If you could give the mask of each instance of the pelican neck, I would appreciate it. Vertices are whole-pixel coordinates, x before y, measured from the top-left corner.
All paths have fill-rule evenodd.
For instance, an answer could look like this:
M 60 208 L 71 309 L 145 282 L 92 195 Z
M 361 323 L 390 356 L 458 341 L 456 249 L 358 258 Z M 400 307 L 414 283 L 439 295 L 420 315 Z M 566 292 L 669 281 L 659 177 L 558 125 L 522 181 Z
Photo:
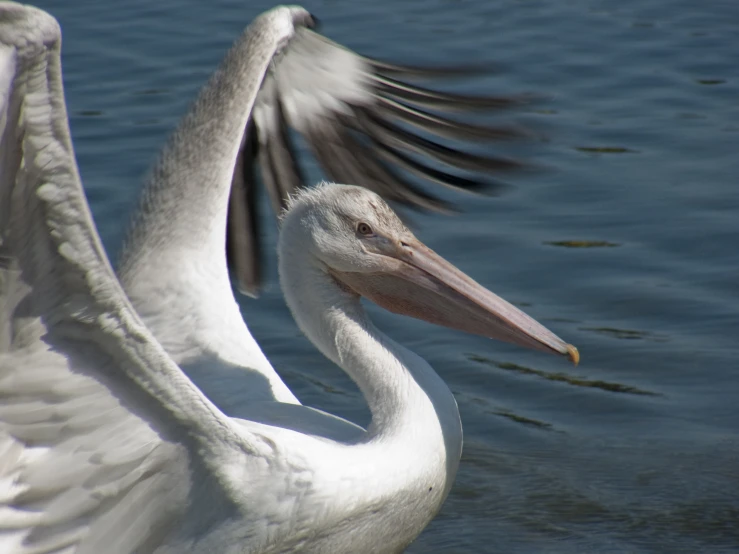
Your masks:
M 427 362 L 380 331 L 371 321 L 357 296 L 341 287 L 320 264 L 315 263 L 310 252 L 299 246 L 300 238 L 290 237 L 292 227 L 284 225 L 280 242 L 280 278 L 286 300 L 299 327 L 321 352 L 345 371 L 359 387 L 369 407 L 372 419 L 368 429 L 366 441 L 413 436 L 416 440 L 433 442 L 442 440 L 447 451 L 461 451 L 461 425 L 456 402 L 448 387 Z

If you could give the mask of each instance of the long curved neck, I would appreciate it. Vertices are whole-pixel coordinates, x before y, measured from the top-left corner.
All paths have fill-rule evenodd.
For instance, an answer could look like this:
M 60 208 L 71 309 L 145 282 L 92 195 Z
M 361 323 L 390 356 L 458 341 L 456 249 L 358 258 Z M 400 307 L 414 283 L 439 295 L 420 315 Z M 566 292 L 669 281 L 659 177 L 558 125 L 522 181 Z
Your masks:
M 461 453 L 462 437 L 460 417 L 455 399 L 446 385 L 425 360 L 387 337 L 372 324 L 357 297 L 343 289 L 311 259 L 311 254 L 300 247 L 298 238 L 291 246 L 290 229 L 283 228 L 280 247 L 280 277 L 286 300 L 299 326 L 320 351 L 347 372 L 359 387 L 369 406 L 372 416 L 366 439 L 370 443 L 381 443 L 384 449 L 390 449 L 392 444 L 402 445 L 404 451 L 417 452 L 419 456 L 444 454 L 439 462 L 446 474 L 446 491 L 451 485 Z

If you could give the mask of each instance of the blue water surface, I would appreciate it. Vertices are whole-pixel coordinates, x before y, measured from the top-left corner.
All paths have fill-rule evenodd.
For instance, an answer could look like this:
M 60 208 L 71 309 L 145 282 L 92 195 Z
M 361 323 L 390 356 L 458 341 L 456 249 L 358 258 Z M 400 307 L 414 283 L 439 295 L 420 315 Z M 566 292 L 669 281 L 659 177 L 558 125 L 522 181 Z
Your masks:
M 345 0 L 305 1 L 328 36 L 364 54 L 400 62 L 421 64 L 490 63 L 493 72 L 451 84 L 449 89 L 482 94 L 536 93 L 541 99 L 523 109 L 491 119 L 526 125 L 539 138 L 494 149 L 535 163 L 540 170 L 511 175 L 510 185 L 499 198 L 444 194 L 461 208 L 462 216 L 414 215 L 415 229 L 422 240 L 486 286 L 515 303 L 581 349 L 582 363 L 577 369 L 556 358 L 372 310 L 377 326 L 427 359 L 456 393 L 464 424 L 465 449 L 457 481 L 440 514 L 412 546 L 410 552 L 541 552 L 554 553 L 739 552 L 739 31 L 739 4 L 733 0 L 702 2 L 683 0 Z M 73 136 L 82 176 L 98 228 L 111 256 L 116 253 L 145 174 L 165 140 L 233 40 L 257 14 L 274 5 L 266 1 L 135 0 L 37 1 L 61 21 L 63 29 L 63 68 Z M 263 231 L 270 253 L 267 290 L 260 300 L 240 299 L 247 322 L 274 365 L 303 402 L 365 424 L 370 415 L 355 385 L 302 337 L 283 302 L 274 265 L 275 225 L 271 222 Z M 314 182 L 322 176 L 308 155 L 303 157 Z

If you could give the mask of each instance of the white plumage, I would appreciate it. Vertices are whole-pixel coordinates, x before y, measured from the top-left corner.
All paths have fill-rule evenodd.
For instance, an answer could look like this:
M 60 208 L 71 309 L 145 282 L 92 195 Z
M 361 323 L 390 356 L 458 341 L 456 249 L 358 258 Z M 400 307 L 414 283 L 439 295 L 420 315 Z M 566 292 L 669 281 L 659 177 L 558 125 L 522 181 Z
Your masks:
M 141 211 L 121 259 L 120 283 L 107 260 L 84 197 L 70 139 L 61 78 L 59 27 L 54 19 L 36 8 L 2 2 L 0 12 L 0 549 L 3 553 L 250 552 L 394 552 L 406 547 L 438 511 L 452 484 L 461 452 L 461 427 L 454 397 L 425 361 L 377 331 L 361 309 L 360 293 L 395 311 L 576 358 L 576 351 L 526 316 L 482 288 L 420 244 L 376 194 L 356 187 L 328 185 L 297 195 L 284 219 L 280 242 L 280 271 L 286 298 L 301 328 L 326 356 L 344 368 L 361 387 L 374 417 L 369 430 L 300 404 L 271 367 L 244 324 L 230 289 L 224 244 L 232 179 L 254 104 L 269 66 L 277 62 L 276 85 L 283 88 L 275 53 L 304 67 L 298 56 L 311 56 L 311 46 L 336 49 L 342 66 L 324 68 L 340 82 L 342 71 L 363 59 L 315 36 L 303 50 L 287 42 L 312 18 L 301 8 L 278 8 L 261 16 L 235 45 L 163 153 L 145 193 Z M 290 120 L 300 131 L 301 117 L 346 105 L 328 93 L 284 101 Z M 352 103 L 373 101 L 358 76 L 350 85 Z M 205 392 L 209 373 L 222 385 L 230 371 L 239 387 Z M 269 127 L 254 110 L 261 143 L 268 144 Z M 277 154 L 271 165 L 284 168 L 285 157 Z

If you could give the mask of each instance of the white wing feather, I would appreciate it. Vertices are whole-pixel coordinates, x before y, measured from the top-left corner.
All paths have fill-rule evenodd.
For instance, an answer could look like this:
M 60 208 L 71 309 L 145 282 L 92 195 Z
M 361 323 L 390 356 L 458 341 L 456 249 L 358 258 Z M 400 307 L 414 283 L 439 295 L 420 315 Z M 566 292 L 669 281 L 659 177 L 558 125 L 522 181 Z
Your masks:
M 62 87 L 60 60 L 60 30 L 55 20 L 38 9 L 2 2 L 0 14 L 0 552 L 10 553 L 151 551 L 172 532 L 184 533 L 174 524 L 186 517 L 204 492 L 199 483 L 208 481 L 210 498 L 222 496 L 225 506 L 234 484 L 223 460 L 244 464 L 252 454 L 268 454 L 269 447 L 221 414 L 187 379 L 142 324 L 125 297 L 105 256 L 82 191 L 71 143 Z M 228 508 L 212 501 L 206 521 L 222 521 Z

